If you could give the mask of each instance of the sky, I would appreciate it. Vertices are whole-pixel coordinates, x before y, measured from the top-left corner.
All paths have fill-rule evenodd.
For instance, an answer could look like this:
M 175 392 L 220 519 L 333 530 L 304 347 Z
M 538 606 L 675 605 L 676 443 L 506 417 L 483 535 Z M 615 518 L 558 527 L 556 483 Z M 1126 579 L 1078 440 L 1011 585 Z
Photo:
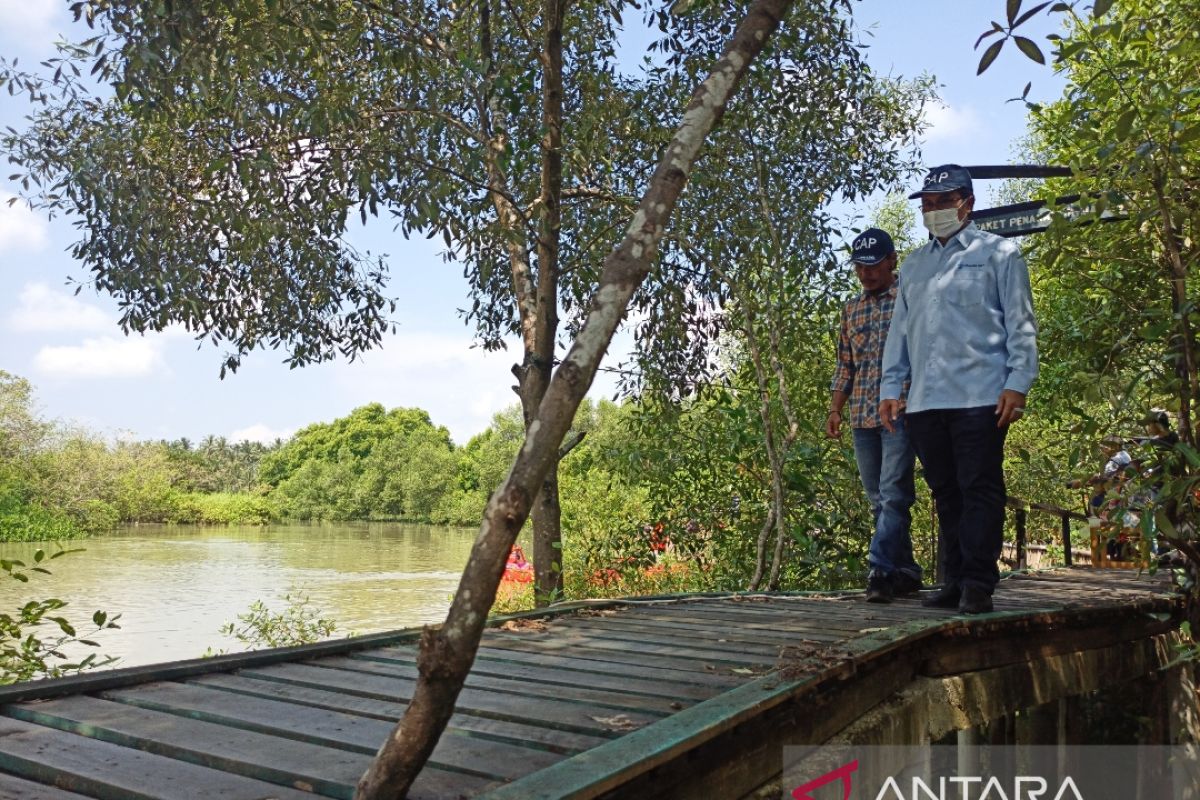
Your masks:
M 20 202 L 8 203 L 20 191 L 0 168 L 0 369 L 32 381 L 40 416 L 68 425 L 79 425 L 110 438 L 197 440 L 209 435 L 264 441 L 287 436 L 313 422 L 331 421 L 366 403 L 423 408 L 461 444 L 487 427 L 493 414 L 516 402 L 510 367 L 520 356 L 519 342 L 492 354 L 475 347 L 458 311 L 470 303 L 460 268 L 442 261 L 438 244 L 424 239 L 405 241 L 385 223 L 353 230 L 348 238 L 358 248 L 387 255 L 393 279 L 388 293 L 396 299 L 398 330 L 378 348 L 352 364 L 343 360 L 289 370 L 279 352 L 255 351 L 234 374 L 218 378 L 224 350 L 197 343 L 183 332 L 125 336 L 118 327 L 114 302 L 86 288 L 75 296 L 75 283 L 88 277 L 67 251 L 78 235 L 68 219 L 49 220 Z M 1062 83 L 1049 69 L 1033 64 L 1010 47 L 984 75 L 976 76 L 975 38 L 1004 13 L 1005 0 L 857 0 L 854 11 L 872 67 L 879 73 L 910 78 L 929 73 L 936 78 L 943 103 L 926 110 L 929 127 L 922 146 L 925 163 L 998 164 L 1011 162 L 1026 125 L 1023 104 L 1007 102 L 1031 82 L 1030 100 L 1049 100 L 1061 93 Z M 54 55 L 53 42 L 72 30 L 67 0 L 0 0 L 0 54 L 28 65 Z M 0 92 L 0 125 L 20 126 L 26 108 L 20 99 Z M 613 380 L 602 372 L 592 390 L 593 398 L 614 395 Z M 1024 26 L 1040 41 L 1055 23 L 1040 18 Z M 633 62 L 645 37 L 630 31 L 626 51 Z M 976 185 L 980 208 L 988 204 L 988 186 Z M 616 342 L 608 362 L 619 359 L 620 342 Z

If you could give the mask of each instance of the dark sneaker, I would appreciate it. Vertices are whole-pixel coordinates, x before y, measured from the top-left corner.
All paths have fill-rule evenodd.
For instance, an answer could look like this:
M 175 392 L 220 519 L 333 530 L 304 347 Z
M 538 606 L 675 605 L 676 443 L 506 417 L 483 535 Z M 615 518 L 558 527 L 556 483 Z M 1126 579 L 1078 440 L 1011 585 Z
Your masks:
M 964 586 L 958 607 L 959 613 L 971 615 L 991 612 L 993 608 L 993 602 L 991 596 L 986 590 L 972 586 Z
M 958 585 L 952 584 L 947 584 L 932 594 L 922 597 L 921 606 L 929 608 L 943 608 L 954 609 L 958 608 L 962 595 L 962 590 Z
M 893 577 L 893 588 L 896 596 L 908 596 L 916 594 L 923 588 L 920 579 L 903 572 L 898 572 Z
M 866 593 L 866 601 L 872 603 L 892 603 L 894 593 L 893 581 L 890 577 L 879 572 L 872 571 L 868 577 Z

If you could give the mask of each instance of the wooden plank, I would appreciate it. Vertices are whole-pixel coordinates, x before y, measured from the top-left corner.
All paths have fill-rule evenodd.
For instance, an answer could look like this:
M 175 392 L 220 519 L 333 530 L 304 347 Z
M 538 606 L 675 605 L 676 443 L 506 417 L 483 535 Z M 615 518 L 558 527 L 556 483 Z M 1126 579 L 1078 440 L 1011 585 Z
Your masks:
M 628 650 L 592 647 L 574 644 L 569 645 L 543 641 L 539 642 L 519 639 L 485 639 L 487 646 L 491 651 L 502 650 L 538 654 L 549 657 L 565 657 L 584 658 L 594 661 L 611 662 L 622 666 L 629 671 L 636 672 L 644 664 L 670 669 L 694 676 L 700 676 L 706 673 L 730 678 L 733 674 L 728 671 L 729 665 L 718 665 L 694 659 L 673 657 L 649 653 L 635 653 Z
M 193 684 L 157 683 L 131 689 L 116 690 L 104 694 L 105 698 L 150 709 L 327 747 L 332 747 L 373 756 L 380 745 L 390 734 L 394 726 L 384 721 L 280 701 L 239 695 Z M 471 774 L 490 780 L 509 780 L 555 763 L 561 756 L 540 750 L 464 735 L 447 735 L 438 742 L 429 761 L 431 766 Z
M 598 717 L 611 718 L 618 712 L 606 707 L 560 700 L 545 700 L 535 701 L 512 694 L 463 689 L 455 706 L 459 711 L 517 721 L 532 722 L 553 727 L 561 726 L 587 733 L 609 730 L 611 726 L 595 721 Z M 241 671 L 243 676 L 334 690 L 345 693 L 388 700 L 410 699 L 415 682 L 356 673 L 324 669 L 303 665 L 275 665 L 270 667 Z M 619 712 L 633 723 L 644 725 L 658 719 L 660 715 L 643 712 Z
M 838 614 L 828 613 L 818 613 L 821 609 L 747 609 L 732 605 L 728 606 L 713 604 L 691 604 L 674 608 L 635 609 L 621 616 L 628 619 L 638 619 L 642 618 L 692 620 L 700 624 L 707 623 L 719 625 L 742 625 L 754 630 L 754 625 L 761 629 L 808 636 L 810 632 L 836 635 L 840 632 L 852 632 L 858 629 L 857 623 L 864 607 L 845 602 L 844 608 L 853 609 L 852 615 L 844 618 Z M 868 610 L 878 606 L 866 606 Z
M 155 754 L 272 783 L 351 800 L 356 782 L 371 763 L 371 755 L 289 740 L 82 695 L 78 695 L 28 704 L 16 704 L 5 707 L 5 714 L 24 721 Z M 425 784 L 415 794 L 424 797 L 440 797 L 462 789 L 451 781 L 458 776 L 438 770 L 427 770 L 417 782 Z
M 590 703 L 619 710 L 633 710 L 665 716 L 677 709 L 679 704 L 661 695 L 656 697 L 613 690 L 599 690 L 577 684 L 546 684 L 515 678 L 478 675 L 471 671 L 464 686 L 483 691 L 502 692 L 517 695 L 535 700 L 551 699 Z M 308 662 L 310 666 L 376 675 L 415 681 L 419 675 L 416 667 L 399 662 L 385 662 L 350 658 L 338 656 Z
M 1083 576 L 1067 575 L 1048 575 L 1035 578 L 1013 576 L 1002 581 L 997 590 L 1010 590 L 1017 596 L 1026 595 L 1032 597 L 1056 596 L 1065 591 L 1071 591 L 1081 598 L 1122 596 L 1127 597 L 1149 597 L 1166 592 L 1156 592 L 1153 585 L 1124 584 L 1113 582 L 1097 585 Z
M 624 675 L 633 672 L 626 663 L 560 654 L 547 656 L 534 651 L 494 649 L 485 647 L 480 649 L 477 658 L 508 664 L 533 664 L 580 673 L 579 680 L 588 680 L 593 674 L 612 675 Z M 668 683 L 684 680 L 706 688 L 710 687 L 716 690 L 740 685 L 741 680 L 708 672 L 697 671 L 693 663 L 685 670 L 649 666 L 643 663 L 637 665 L 636 674 Z M 393 648 L 381 648 L 380 652 L 391 652 Z
M 280 800 L 312 800 L 313 794 L 251 779 L 35 725 L 11 718 L 0 718 L 0 769 L 37 782 L 52 783 L 61 788 L 106 800 L 225 800 L 232 798 L 276 798 Z
M 50 785 L 28 781 L 11 775 L 0 773 L 0 800 L 87 800 L 85 796 L 63 790 Z
M 761 619 L 751 618 L 737 612 L 727 613 L 720 610 L 705 610 L 682 608 L 669 611 L 633 610 L 616 618 L 626 623 L 644 620 L 724 631 L 729 630 L 743 632 L 752 635 L 791 640 L 801 637 L 810 637 L 815 633 L 834 638 L 855 632 L 859 627 L 851 622 L 838 622 L 833 626 L 824 625 L 820 619 L 810 619 L 782 613 Z
M 1035 575 L 1013 575 L 1002 581 L 1002 586 L 1020 587 L 1023 591 L 1050 591 L 1070 586 L 1082 594 L 1101 594 L 1114 591 L 1142 595 L 1170 594 L 1172 590 L 1170 585 L 1156 580 L 1132 577 L 1122 580 L 1131 570 L 1110 571 L 1106 570 L 1083 571 L 1079 570 L 1063 570 Z
M 777 637 L 756 637 L 751 634 L 738 632 L 735 628 L 713 630 L 706 627 L 681 623 L 669 623 L 653 620 L 627 620 L 612 619 L 599 622 L 584 620 L 556 623 L 552 630 L 570 630 L 592 635 L 635 642 L 639 638 L 655 642 L 687 644 L 694 641 L 696 647 L 714 647 L 722 649 L 732 646 L 742 652 L 757 654 L 769 659 L 777 656 L 780 647 L 803 637 L 797 635 Z
M 578 685 L 582 683 L 594 689 L 611 689 L 630 693 L 669 698 L 675 700 L 701 700 L 712 696 L 719 690 L 689 682 L 682 675 L 672 675 L 670 680 L 645 679 L 640 674 L 632 675 L 627 672 L 616 675 L 591 672 L 585 675 L 558 664 L 551 667 L 532 666 L 477 657 L 471 669 L 471 675 L 498 677 L 549 684 Z M 415 667 L 416 655 L 410 652 L 399 655 L 382 650 L 376 650 L 355 654 L 352 658 L 360 660 L 374 660 L 390 663 L 401 663 Z
M 664 628 L 654 629 L 648 623 L 639 626 L 623 627 L 606 625 L 592 626 L 581 623 L 574 625 L 555 625 L 550 632 L 557 637 L 581 637 L 586 640 L 610 642 L 635 651 L 645 647 L 670 647 L 682 653 L 690 652 L 699 656 L 704 653 L 721 654 L 723 660 L 729 660 L 729 655 L 735 655 L 740 663 L 750 657 L 765 663 L 773 662 L 784 643 L 755 644 L 716 637 L 705 637 L 686 630 Z
M 320 689 L 225 674 L 193 678 L 192 683 L 229 692 L 295 703 L 392 722 L 399 721 L 407 704 L 368 697 L 362 697 Z M 615 735 L 606 729 L 591 734 L 496 719 L 464 713 L 455 713 L 451 718 L 448 730 L 451 734 L 464 733 L 489 739 L 543 749 L 557 754 L 570 755 L 598 745 Z
M 748 623 L 756 623 L 768 625 L 777 624 L 801 633 L 806 630 L 824 631 L 831 633 L 855 632 L 864 627 L 864 620 L 902 620 L 937 617 L 938 610 L 924 609 L 916 600 L 907 602 L 895 602 L 887 606 L 862 602 L 831 602 L 826 604 L 792 609 L 771 609 L 736 607 L 717 607 L 712 611 L 731 621 L 741 619 Z
M 799 640 L 841 641 L 859 632 L 860 628 L 832 633 L 815 629 L 811 630 L 784 631 L 775 626 L 764 623 L 741 623 L 697 616 L 691 617 L 668 615 L 637 615 L 639 616 L 606 621 L 608 625 L 627 630 L 671 630 L 675 632 L 687 632 L 697 637 L 714 638 L 720 641 L 742 641 L 762 645 L 778 646 L 794 643 Z
M 695 648 L 682 643 L 674 645 L 611 639 L 569 631 L 560 631 L 552 638 L 540 638 L 536 640 L 546 652 L 581 647 L 586 647 L 593 650 L 613 650 L 626 653 L 636 653 L 638 659 L 646 655 L 659 655 L 710 662 L 728 666 L 755 666 L 767 664 L 772 659 L 751 654 L 744 655 L 733 649 Z M 487 641 L 493 646 L 499 641 L 511 641 L 520 635 L 506 636 L 502 634 L 492 634 Z M 522 641 L 532 641 L 526 636 Z
M 765 621 L 774 620 L 783 625 L 802 625 L 814 622 L 831 622 L 836 624 L 850 615 L 861 613 L 861 609 L 855 602 L 856 595 L 846 595 L 838 599 L 822 600 L 811 599 L 764 602 L 753 602 L 733 600 L 702 600 L 680 605 L 673 609 L 681 612 L 732 615 L 738 618 L 748 619 L 754 617 Z

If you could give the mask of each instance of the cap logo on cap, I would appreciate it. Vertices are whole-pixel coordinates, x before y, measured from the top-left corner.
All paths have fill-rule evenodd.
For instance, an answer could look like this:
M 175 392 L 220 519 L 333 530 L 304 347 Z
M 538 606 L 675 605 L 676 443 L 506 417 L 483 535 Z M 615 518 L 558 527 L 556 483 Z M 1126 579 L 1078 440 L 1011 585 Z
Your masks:
M 950 173 L 947 170 L 939 173 L 935 173 L 931 172 L 926 178 L 924 182 L 925 187 L 931 184 L 939 184 L 946 180 L 950 177 Z
M 871 237 L 864 235 L 855 240 L 852 246 L 854 250 L 869 249 L 874 248 L 878 241 L 875 237 Z

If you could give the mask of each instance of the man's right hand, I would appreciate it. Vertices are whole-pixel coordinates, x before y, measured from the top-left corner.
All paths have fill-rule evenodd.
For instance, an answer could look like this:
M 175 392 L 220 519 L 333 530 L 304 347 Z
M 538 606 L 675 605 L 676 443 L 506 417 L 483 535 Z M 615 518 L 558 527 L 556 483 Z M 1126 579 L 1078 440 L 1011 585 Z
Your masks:
M 837 410 L 831 410 L 827 415 L 825 429 L 826 437 L 833 438 L 840 438 L 841 432 L 841 423 L 842 421 L 841 412 Z
M 899 401 L 895 399 L 888 399 L 881 402 L 879 408 L 879 412 L 882 424 L 889 433 L 895 433 L 894 423 L 899 418 Z

